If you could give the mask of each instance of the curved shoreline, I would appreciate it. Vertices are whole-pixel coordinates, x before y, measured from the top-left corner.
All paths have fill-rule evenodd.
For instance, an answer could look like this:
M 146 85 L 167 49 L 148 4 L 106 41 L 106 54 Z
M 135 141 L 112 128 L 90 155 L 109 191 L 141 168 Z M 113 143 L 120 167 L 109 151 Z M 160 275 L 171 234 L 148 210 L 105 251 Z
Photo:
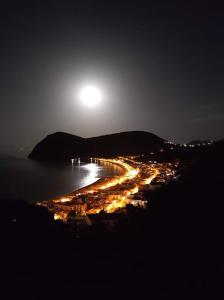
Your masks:
M 102 177 L 98 179 L 94 182 L 90 184 L 76 190 L 68 194 L 65 195 L 68 197 L 74 196 L 73 197 L 77 194 L 85 192 L 85 189 L 97 189 L 97 185 L 101 184 L 102 183 L 106 184 L 107 183 L 113 178 L 117 178 L 121 176 L 124 176 L 127 171 L 127 170 L 123 165 L 110 161 L 110 163 L 115 165 L 119 167 L 123 170 L 123 174 L 118 175 L 111 177 Z
M 164 175 L 169 176 L 175 174 L 170 165 L 168 166 L 163 164 L 155 167 L 154 164 L 147 164 L 140 162 L 136 162 L 130 158 L 120 157 L 116 159 L 97 159 L 101 162 L 116 164 L 123 169 L 123 175 L 112 177 L 107 177 L 101 178 L 95 182 L 82 188 L 78 189 L 73 192 L 68 194 L 64 197 L 53 200 L 50 202 L 38 203 L 47 207 L 54 215 L 55 220 L 60 219 L 66 222 L 68 220 L 70 212 L 76 215 L 83 216 L 90 214 L 97 214 L 103 211 L 107 213 L 113 213 L 120 209 L 123 211 L 127 204 L 144 207 L 146 206 L 146 201 L 143 196 L 142 191 L 148 188 L 154 178 L 162 172 L 160 182 L 165 182 Z M 133 195 L 139 193 L 138 198 L 133 198 Z
M 57 201 L 63 198 L 72 198 L 78 194 L 88 192 L 84 190 L 95 189 L 97 189 L 101 187 L 99 186 L 103 184 L 108 184 L 111 179 L 119 178 L 121 176 L 125 176 L 128 170 L 122 165 L 116 162 L 109 161 L 111 162 L 108 162 L 117 166 L 123 170 L 123 173 L 119 175 L 116 175 L 112 177 L 103 177 L 99 178 L 94 182 L 92 183 L 77 189 L 67 194 L 60 196 L 57 197 L 53 199 L 47 200 L 50 201 Z

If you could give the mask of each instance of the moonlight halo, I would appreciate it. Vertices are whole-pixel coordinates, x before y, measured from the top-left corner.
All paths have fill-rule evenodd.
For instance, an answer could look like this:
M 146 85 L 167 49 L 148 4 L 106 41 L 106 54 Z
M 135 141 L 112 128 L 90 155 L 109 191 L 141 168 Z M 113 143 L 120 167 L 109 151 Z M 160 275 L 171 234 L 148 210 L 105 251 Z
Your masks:
M 79 96 L 82 102 L 85 106 L 92 107 L 99 105 L 102 99 L 102 94 L 100 90 L 100 89 L 93 85 L 86 85 L 81 89 L 80 94 Z

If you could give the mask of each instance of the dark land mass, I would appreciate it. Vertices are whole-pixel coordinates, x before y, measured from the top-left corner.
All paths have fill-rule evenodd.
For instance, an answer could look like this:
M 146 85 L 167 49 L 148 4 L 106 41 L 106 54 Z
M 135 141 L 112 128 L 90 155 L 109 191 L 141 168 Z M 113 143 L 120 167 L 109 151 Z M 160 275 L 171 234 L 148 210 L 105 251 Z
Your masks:
M 200 145 L 207 144 L 211 142 L 210 140 L 193 140 L 187 143 L 189 145 Z
M 184 161 L 180 179 L 176 182 L 172 182 L 157 191 L 150 191 L 145 194 L 148 199 L 148 208 L 144 210 L 129 206 L 125 217 L 120 219 L 113 229 L 107 227 L 102 221 L 83 229 L 70 224 L 64 224 L 59 221 L 54 221 L 52 217 L 44 208 L 31 205 L 23 201 L 1 201 L 2 216 L 0 220 L 3 231 L 1 238 L 2 263 L 1 268 L 6 282 L 5 286 L 10 299 L 14 299 L 11 294 L 19 298 L 20 292 L 24 298 L 35 299 L 55 298 L 59 300 L 68 296 L 72 299 L 77 297 L 88 298 L 110 298 L 167 299 L 221 299 L 224 295 L 223 287 L 224 277 L 224 249 L 223 238 L 224 222 L 223 213 L 224 209 L 223 194 L 224 178 L 223 174 L 224 160 L 223 156 L 224 146 L 224 139 L 208 147 L 201 147 L 187 156 L 187 149 L 179 150 L 179 158 L 183 157 Z
M 151 133 L 140 131 L 133 131 L 131 132 L 125 132 L 89 138 L 84 138 L 61 132 L 59 132 L 49 135 L 34 147 L 34 148 L 28 157 L 35 160 L 60 161 L 66 161 L 75 157 L 99 156 L 104 157 L 120 155 L 139 154 L 144 153 L 147 151 L 151 151 L 158 150 L 162 146 L 164 146 L 164 140 Z
M 193 166 L 194 170 L 189 174 L 189 179 L 194 180 L 199 177 L 201 178 L 201 181 L 209 182 L 211 180 L 212 184 L 214 182 L 221 184 L 224 183 L 224 156 L 223 158 L 224 152 L 224 140 L 222 140 L 215 142 L 212 146 L 206 147 L 205 150 L 200 153 L 200 157 L 199 159 L 195 159 L 194 162 Z

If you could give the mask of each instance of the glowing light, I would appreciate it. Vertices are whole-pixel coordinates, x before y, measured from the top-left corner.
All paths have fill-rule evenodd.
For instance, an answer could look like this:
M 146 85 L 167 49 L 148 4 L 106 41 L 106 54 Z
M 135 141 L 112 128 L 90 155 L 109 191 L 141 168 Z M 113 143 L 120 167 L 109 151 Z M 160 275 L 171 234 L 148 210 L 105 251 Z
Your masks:
M 145 207 L 146 203 L 143 196 L 142 191 L 149 187 L 143 187 L 143 185 L 148 185 L 158 176 L 156 183 L 164 183 L 170 179 L 170 176 L 175 176 L 174 164 L 169 163 L 165 164 L 159 163 L 155 164 L 156 162 L 148 164 L 136 161 L 129 157 L 118 157 L 118 159 L 98 159 L 98 161 L 106 163 L 112 163 L 120 166 L 124 170 L 124 174 L 111 178 L 105 178 L 94 184 L 85 188 L 74 194 L 70 194 L 63 198 L 52 200 L 55 205 L 54 214 L 55 212 L 54 218 L 66 222 L 69 210 L 74 210 L 81 215 L 90 214 L 95 214 L 104 211 L 107 213 L 113 213 L 131 203 L 132 205 Z M 79 167 L 88 170 L 88 176 L 87 180 L 95 181 L 98 172 L 99 166 L 93 163 L 91 163 Z M 57 204 L 69 201 L 72 201 L 65 205 Z M 47 207 L 48 207 L 47 201 L 42 204 Z M 136 198 L 133 195 L 139 192 Z M 49 208 L 52 212 L 52 207 L 50 204 Z M 83 195 L 84 199 L 79 198 Z M 177 179 L 177 176 L 172 178 Z M 116 189 L 112 187 L 117 186 Z
M 61 215 L 56 213 L 54 215 L 54 220 L 62 220 L 63 219 Z
M 60 198 L 60 202 L 62 202 L 62 203 L 70 201 L 70 199 L 65 197 L 61 199 Z
M 80 98 L 84 105 L 85 104 L 87 106 L 92 107 L 97 105 L 101 102 L 102 98 L 102 96 L 101 92 L 97 87 L 93 86 L 87 86 L 83 88 L 80 93 Z
M 88 174 L 86 176 L 83 180 L 83 185 L 86 186 L 87 186 L 93 183 L 99 179 L 97 176 L 98 175 L 98 171 L 99 167 L 95 164 L 93 163 L 91 163 L 87 164 L 81 167 L 88 170 Z

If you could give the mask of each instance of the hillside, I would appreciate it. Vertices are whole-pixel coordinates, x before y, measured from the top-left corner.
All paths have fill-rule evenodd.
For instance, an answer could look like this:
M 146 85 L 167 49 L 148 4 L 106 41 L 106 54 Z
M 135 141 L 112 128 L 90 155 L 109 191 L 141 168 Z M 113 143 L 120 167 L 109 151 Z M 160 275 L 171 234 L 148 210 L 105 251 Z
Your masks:
M 191 171 L 189 180 L 190 179 L 209 183 L 210 181 L 218 183 L 224 180 L 223 172 L 224 168 L 224 161 L 223 157 L 224 149 L 224 140 L 221 140 L 216 142 L 211 146 L 206 149 L 194 163 L 192 173 Z
M 155 135 L 154 134 L 142 131 L 132 131 L 130 132 L 125 132 L 89 138 L 84 138 L 61 132 L 59 132 L 49 135 L 36 145 L 29 155 L 29 159 L 49 161 L 64 161 L 77 156 L 83 157 L 92 156 L 109 156 L 147 153 L 151 151 L 158 150 L 162 145 L 164 148 L 164 140 Z

